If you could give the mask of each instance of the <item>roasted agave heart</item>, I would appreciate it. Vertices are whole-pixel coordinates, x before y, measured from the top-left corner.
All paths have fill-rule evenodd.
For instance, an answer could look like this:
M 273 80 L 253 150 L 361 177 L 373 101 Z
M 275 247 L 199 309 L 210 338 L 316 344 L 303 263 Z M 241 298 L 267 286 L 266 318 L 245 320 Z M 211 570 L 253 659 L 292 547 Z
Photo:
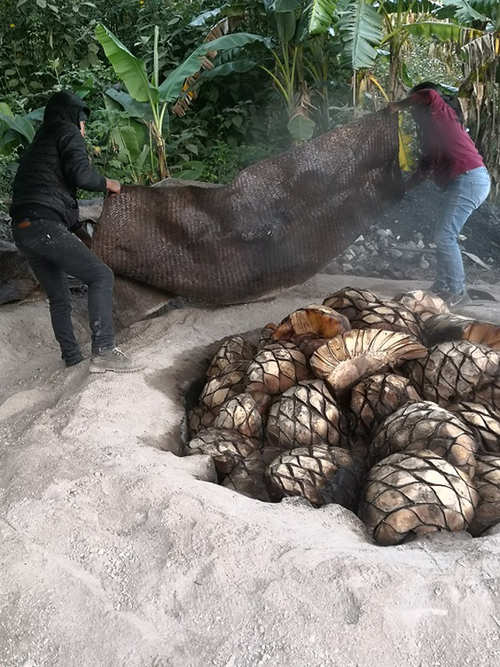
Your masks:
M 323 305 L 332 309 L 346 316 L 350 321 L 354 320 L 361 311 L 365 309 L 367 305 L 375 303 L 381 303 L 380 299 L 373 293 L 368 290 L 347 287 L 338 291 L 323 300 Z
M 448 313 L 446 314 L 436 315 L 428 319 L 425 324 L 425 328 L 429 344 L 436 345 L 443 342 L 464 340 L 473 343 L 483 345 L 494 350 L 500 350 L 500 327 L 494 324 L 486 322 L 480 322 L 470 318 L 461 316 L 454 314 Z
M 329 339 L 349 331 L 351 327 L 349 320 L 343 315 L 330 308 L 320 305 L 315 304 L 296 310 L 283 320 L 274 332 L 273 337 L 277 340 L 288 340 L 297 344 L 305 339 L 317 337 L 327 339 Z
M 384 545 L 395 545 L 403 542 L 413 536 L 419 536 L 440 530 L 455 531 L 465 530 L 472 520 L 479 498 L 475 487 L 470 478 L 435 453 L 427 450 L 413 453 L 397 453 L 392 455 L 375 465 L 369 472 L 360 504 L 359 515 L 366 527 L 377 543 Z
M 369 329 L 371 330 L 354 330 L 333 339 L 317 350 L 310 359 L 310 364 L 314 374 L 325 381 L 334 395 L 341 393 L 369 375 L 382 370 L 399 365 L 405 360 L 427 356 L 426 348 L 404 333 L 391 331 Z
M 284 392 L 285 390 L 303 380 L 310 378 L 310 374 L 304 354 L 292 343 L 284 341 L 269 345 L 262 349 L 249 364 L 245 376 L 245 392 L 274 395 Z
M 423 323 L 433 316 L 450 312 L 444 300 L 423 290 L 416 290 L 407 292 L 401 293 L 394 297 L 393 301 L 399 303 L 417 315 L 421 323 Z
M 320 380 L 302 382 L 285 391 L 271 406 L 267 417 L 266 443 L 268 447 L 275 447 L 279 450 L 289 450 L 299 447 L 321 445 L 345 447 L 347 443 L 348 425 L 347 419 L 328 390 L 324 382 Z
M 246 341 L 240 336 L 235 336 L 228 339 L 224 342 L 211 360 L 206 376 L 210 378 L 218 375 L 230 365 L 238 362 L 251 360 L 256 352 L 255 347 L 250 343 Z
M 223 476 L 229 474 L 241 460 L 247 457 L 256 450 L 256 445 L 248 438 L 237 432 L 224 429 L 211 428 L 198 432 L 196 437 L 190 440 L 185 451 L 186 455 L 203 454 L 211 457 L 219 474 Z
M 278 497 L 287 496 L 300 496 L 305 498 L 315 505 L 320 506 L 328 502 L 334 502 L 345 506 L 351 509 L 356 505 L 358 493 L 359 470 L 350 455 L 346 450 L 334 447 L 330 448 L 323 446 L 315 446 L 295 449 L 281 455 L 272 462 L 267 470 L 267 474 L 271 488 Z
M 474 536 L 480 536 L 487 530 L 500 522 L 500 457 L 491 455 L 477 456 L 476 467 L 476 474 L 474 480 L 479 496 L 479 503 L 468 531 Z
M 368 448 L 370 462 L 375 463 L 398 451 L 408 451 L 431 450 L 445 459 L 470 477 L 474 477 L 475 461 L 475 456 L 478 444 L 469 428 L 455 415 L 434 403 L 427 401 L 421 401 L 403 406 L 390 415 L 382 422 Z

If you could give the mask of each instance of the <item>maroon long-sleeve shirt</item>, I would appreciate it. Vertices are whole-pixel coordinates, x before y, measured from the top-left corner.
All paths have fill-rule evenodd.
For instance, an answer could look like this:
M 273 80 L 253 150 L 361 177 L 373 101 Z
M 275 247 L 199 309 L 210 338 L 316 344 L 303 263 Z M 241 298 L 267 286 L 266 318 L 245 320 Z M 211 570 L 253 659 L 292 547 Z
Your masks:
M 414 105 L 425 105 L 429 107 L 430 114 L 423 127 L 421 139 L 422 156 L 416 176 L 417 181 L 432 177 L 438 186 L 445 187 L 451 180 L 472 169 L 483 167 L 484 163 L 474 143 L 457 118 L 455 111 L 446 103 L 438 92 L 432 89 L 424 89 L 411 95 L 411 99 Z

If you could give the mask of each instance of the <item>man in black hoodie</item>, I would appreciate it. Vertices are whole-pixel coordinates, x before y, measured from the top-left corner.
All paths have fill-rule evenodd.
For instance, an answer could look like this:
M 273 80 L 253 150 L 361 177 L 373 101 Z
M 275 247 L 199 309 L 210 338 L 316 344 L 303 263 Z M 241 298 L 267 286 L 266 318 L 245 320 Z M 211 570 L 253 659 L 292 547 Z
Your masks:
M 120 183 L 102 176 L 92 168 L 83 138 L 85 123 L 90 112 L 81 98 L 71 92 L 63 91 L 52 96 L 45 109 L 44 120 L 36 134 L 32 143 L 22 158 L 13 183 L 13 200 L 10 209 L 14 240 L 18 248 L 27 258 L 35 274 L 48 296 L 52 324 L 55 336 L 61 347 L 62 358 L 68 366 L 76 365 L 84 359 L 74 333 L 71 317 L 71 298 L 66 274 L 72 275 L 88 285 L 88 305 L 92 344 L 91 372 L 129 372 L 137 369 L 128 357 L 115 346 L 112 313 L 113 272 L 72 233 L 79 228 L 76 192 L 78 188 L 93 191 L 108 191 L 115 196 L 120 193 Z

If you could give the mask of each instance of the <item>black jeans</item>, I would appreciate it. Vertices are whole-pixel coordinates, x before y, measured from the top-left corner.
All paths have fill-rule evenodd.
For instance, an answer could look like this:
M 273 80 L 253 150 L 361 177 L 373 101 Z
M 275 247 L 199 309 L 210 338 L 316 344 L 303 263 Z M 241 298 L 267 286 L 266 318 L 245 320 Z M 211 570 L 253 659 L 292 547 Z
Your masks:
M 112 294 L 114 278 L 111 270 L 73 234 L 61 222 L 47 219 L 29 219 L 20 219 L 13 222 L 13 235 L 16 246 L 26 257 L 35 275 L 46 292 L 49 300 L 51 319 L 55 336 L 60 345 L 63 359 L 70 364 L 81 358 L 81 351 L 75 337 L 71 316 L 71 298 L 66 274 L 76 277 L 88 286 L 88 305 L 90 326 L 92 337 L 92 353 L 114 348 L 114 334 L 112 318 Z

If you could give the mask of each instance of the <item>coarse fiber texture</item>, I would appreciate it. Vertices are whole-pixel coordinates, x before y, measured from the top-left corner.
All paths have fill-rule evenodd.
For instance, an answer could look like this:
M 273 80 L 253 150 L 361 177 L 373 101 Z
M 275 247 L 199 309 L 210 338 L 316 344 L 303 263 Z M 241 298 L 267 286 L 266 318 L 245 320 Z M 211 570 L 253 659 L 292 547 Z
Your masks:
M 185 297 L 218 304 L 238 303 L 307 280 L 356 239 L 380 211 L 403 197 L 403 181 L 398 162 L 397 117 L 379 112 L 324 135 L 295 149 L 245 169 L 228 186 L 172 180 L 164 187 L 125 186 L 119 196 L 107 199 L 93 238 L 93 250 L 116 273 Z

